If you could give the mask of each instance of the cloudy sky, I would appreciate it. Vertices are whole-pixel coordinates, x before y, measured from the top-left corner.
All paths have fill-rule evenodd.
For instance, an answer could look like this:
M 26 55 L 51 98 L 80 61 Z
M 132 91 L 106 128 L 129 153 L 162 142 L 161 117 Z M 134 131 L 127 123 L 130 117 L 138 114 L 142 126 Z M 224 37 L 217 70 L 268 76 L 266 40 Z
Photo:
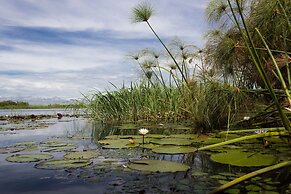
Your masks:
M 144 22 L 135 24 L 131 23 L 131 11 L 133 7 L 143 1 L 135 0 L 7 0 L 0 0 L 0 97 L 25 97 L 29 96 L 40 97 L 53 97 L 57 96 L 66 99 L 81 97 L 81 93 L 88 94 L 95 90 L 111 89 L 110 82 L 118 86 L 138 80 L 137 67 L 126 55 L 143 48 L 162 48 Z M 162 39 L 166 41 L 176 36 L 199 47 L 203 46 L 203 36 L 207 27 L 204 15 L 204 9 L 207 4 L 208 0 L 149 0 L 155 9 L 156 14 L 150 18 L 150 22 Z

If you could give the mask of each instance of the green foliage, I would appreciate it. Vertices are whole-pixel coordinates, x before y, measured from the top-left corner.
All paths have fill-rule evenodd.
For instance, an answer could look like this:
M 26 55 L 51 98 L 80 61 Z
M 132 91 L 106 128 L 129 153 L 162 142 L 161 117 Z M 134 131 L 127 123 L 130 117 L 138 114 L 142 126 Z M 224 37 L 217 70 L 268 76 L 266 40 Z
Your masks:
M 85 106 L 84 102 L 80 102 L 76 101 L 75 103 L 71 104 L 57 104 L 39 105 L 32 105 L 27 102 L 17 102 L 9 100 L 7 101 L 1 101 L 0 104 L 0 109 L 45 109 L 62 108 L 74 108 L 76 109 L 85 108 Z
M 7 100 L 9 101 L 1 101 L 0 104 L 0 108 L 3 109 L 8 109 L 23 108 L 27 108 L 29 107 L 29 103 L 25 102 L 18 102 Z
M 272 86 L 276 88 L 283 88 L 277 74 L 276 69 L 272 61 L 276 61 L 281 72 L 288 86 L 290 87 L 290 71 L 289 67 L 290 59 L 290 48 L 291 26 L 290 22 L 291 12 L 291 2 L 287 0 L 213 0 L 209 4 L 206 10 L 206 14 L 209 21 L 215 24 L 215 28 L 208 33 L 206 49 L 207 61 L 215 70 L 219 75 L 223 75 L 226 80 L 232 82 L 237 85 L 249 88 L 260 87 L 267 88 L 264 82 L 261 78 L 247 49 L 247 44 L 244 39 L 239 28 L 246 32 L 243 26 L 244 21 L 257 53 L 260 59 Z M 262 36 L 268 45 L 269 49 L 266 48 L 266 44 L 262 40 Z M 273 60 L 267 50 L 271 51 L 274 60 Z M 260 34 L 256 32 L 259 30 Z
M 276 163 L 277 161 L 276 156 L 266 154 L 247 152 L 245 152 L 241 150 L 237 149 L 233 150 L 228 150 L 228 151 L 224 153 L 220 153 L 211 155 L 211 160 L 221 163 L 226 164 L 230 164 L 236 166 L 268 166 Z
M 187 171 L 190 167 L 184 164 L 173 162 L 162 160 L 138 160 L 130 162 L 127 166 L 131 169 L 149 172 L 172 172 L 183 171 Z

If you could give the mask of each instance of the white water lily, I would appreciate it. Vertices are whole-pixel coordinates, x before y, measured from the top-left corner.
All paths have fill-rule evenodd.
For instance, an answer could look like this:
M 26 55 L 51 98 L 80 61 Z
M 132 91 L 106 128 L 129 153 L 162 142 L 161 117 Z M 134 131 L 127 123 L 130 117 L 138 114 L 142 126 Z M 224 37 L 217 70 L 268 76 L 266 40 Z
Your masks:
M 139 134 L 144 135 L 148 133 L 150 131 L 148 129 L 142 128 L 140 129 L 139 130 Z
M 249 120 L 251 118 L 248 116 L 246 116 L 242 119 L 245 120 Z

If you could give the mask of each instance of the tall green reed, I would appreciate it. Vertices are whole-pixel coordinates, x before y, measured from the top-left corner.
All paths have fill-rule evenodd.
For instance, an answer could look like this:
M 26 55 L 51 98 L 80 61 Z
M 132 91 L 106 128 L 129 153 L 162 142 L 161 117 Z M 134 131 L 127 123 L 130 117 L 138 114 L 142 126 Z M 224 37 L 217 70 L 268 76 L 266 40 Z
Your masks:
M 235 0 L 236 5 L 238 9 L 239 15 L 239 19 L 235 12 L 233 6 L 231 2 L 231 0 L 227 0 L 228 4 L 231 9 L 232 14 L 236 24 L 245 42 L 247 49 L 250 54 L 255 65 L 258 71 L 261 78 L 265 84 L 271 95 L 275 103 L 281 119 L 284 126 L 290 133 L 291 131 L 290 122 L 283 110 L 280 104 L 273 87 L 272 86 L 265 71 L 264 66 L 260 57 L 258 53 L 255 45 L 253 41 L 248 28 L 246 24 L 245 17 L 242 12 L 241 6 L 238 0 Z M 272 59 L 275 66 L 277 70 L 277 73 L 281 73 L 276 62 L 272 53 L 268 47 L 266 47 L 266 48 L 269 54 Z M 285 83 L 283 78 L 279 76 L 279 80 L 282 85 Z M 265 45 L 266 46 L 267 46 L 266 42 L 264 42 L 264 37 L 260 36 Z M 287 91 L 286 95 L 289 99 L 289 95 L 290 96 Z M 256 31 L 259 33 L 258 29 Z

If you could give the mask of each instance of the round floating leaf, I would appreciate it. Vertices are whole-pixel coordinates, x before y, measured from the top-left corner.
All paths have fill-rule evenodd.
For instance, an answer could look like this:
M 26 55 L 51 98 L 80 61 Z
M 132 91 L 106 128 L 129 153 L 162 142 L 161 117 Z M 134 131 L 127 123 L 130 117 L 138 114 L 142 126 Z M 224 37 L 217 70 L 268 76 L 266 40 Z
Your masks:
M 76 148 L 76 146 L 71 145 L 73 144 L 67 144 L 69 145 L 64 145 L 55 147 L 51 147 L 43 149 L 41 150 L 44 152 L 56 152 L 69 151 Z
M 32 146 L 36 144 L 37 143 L 32 141 L 30 142 L 20 142 L 13 145 L 15 146 Z
M 22 163 L 27 162 L 37 162 L 43 160 L 47 160 L 53 158 L 53 156 L 48 154 L 16 154 L 11 156 L 10 156 L 6 158 L 7 161 L 12 162 Z
M 103 144 L 104 144 L 106 145 L 102 146 L 103 148 L 114 149 L 128 148 L 135 147 L 139 146 L 139 143 L 135 142 L 136 143 L 132 143 L 127 139 L 104 139 L 106 140 L 101 140 L 97 142 Z
M 64 158 L 69 159 L 89 159 L 94 158 L 100 155 L 98 152 L 94 151 L 81 151 L 77 152 L 72 152 L 65 155 Z
M 58 169 L 75 168 L 84 167 L 90 165 L 91 163 L 90 161 L 86 160 L 52 160 L 50 161 L 41 162 L 41 163 L 35 165 L 36 168 L 45 169 Z
M 159 134 L 148 134 L 144 137 L 149 138 L 153 138 L 160 139 L 170 137 L 170 136 L 163 135 Z
M 129 139 L 127 138 L 139 139 L 143 137 L 140 135 L 109 135 L 111 136 L 106 136 L 105 139 Z
M 188 146 L 179 146 L 167 145 L 163 145 L 165 146 L 160 146 L 152 149 L 152 151 L 156 153 L 167 154 L 182 154 L 194 152 L 197 150 L 196 148 Z
M 127 166 L 131 169 L 143 171 L 154 172 L 172 172 L 183 171 L 187 171 L 190 167 L 184 164 L 173 162 L 161 160 L 135 160 L 137 161 L 130 162 Z
M 161 145 L 153 144 L 145 144 L 140 147 L 142 147 L 148 149 L 152 149 L 160 146 Z
M 42 142 L 41 145 L 41 146 L 46 147 L 62 147 L 70 145 L 75 145 L 73 144 L 62 141 L 56 140 L 50 140 L 46 142 Z
M 271 155 L 256 153 L 244 152 L 241 150 L 230 150 L 225 153 L 223 153 L 213 154 L 211 157 L 212 160 L 216 162 L 226 164 L 230 164 L 236 166 L 266 166 L 274 164 L 277 160 L 275 156 Z
M 197 135 L 195 134 L 172 134 L 174 135 L 170 135 L 170 137 L 175 138 L 190 139 L 196 139 L 197 137 Z
M 208 175 L 208 173 L 204 172 L 197 172 L 193 171 L 191 175 L 195 177 L 209 176 Z
M 163 145 L 191 145 L 191 144 L 196 141 L 194 141 L 190 139 L 174 138 L 165 138 L 161 139 L 154 139 L 150 140 L 150 143 L 153 143 Z
M 2 147 L 4 148 L 0 148 L 0 154 L 15 153 L 21 151 L 22 151 L 26 148 L 24 147 Z

